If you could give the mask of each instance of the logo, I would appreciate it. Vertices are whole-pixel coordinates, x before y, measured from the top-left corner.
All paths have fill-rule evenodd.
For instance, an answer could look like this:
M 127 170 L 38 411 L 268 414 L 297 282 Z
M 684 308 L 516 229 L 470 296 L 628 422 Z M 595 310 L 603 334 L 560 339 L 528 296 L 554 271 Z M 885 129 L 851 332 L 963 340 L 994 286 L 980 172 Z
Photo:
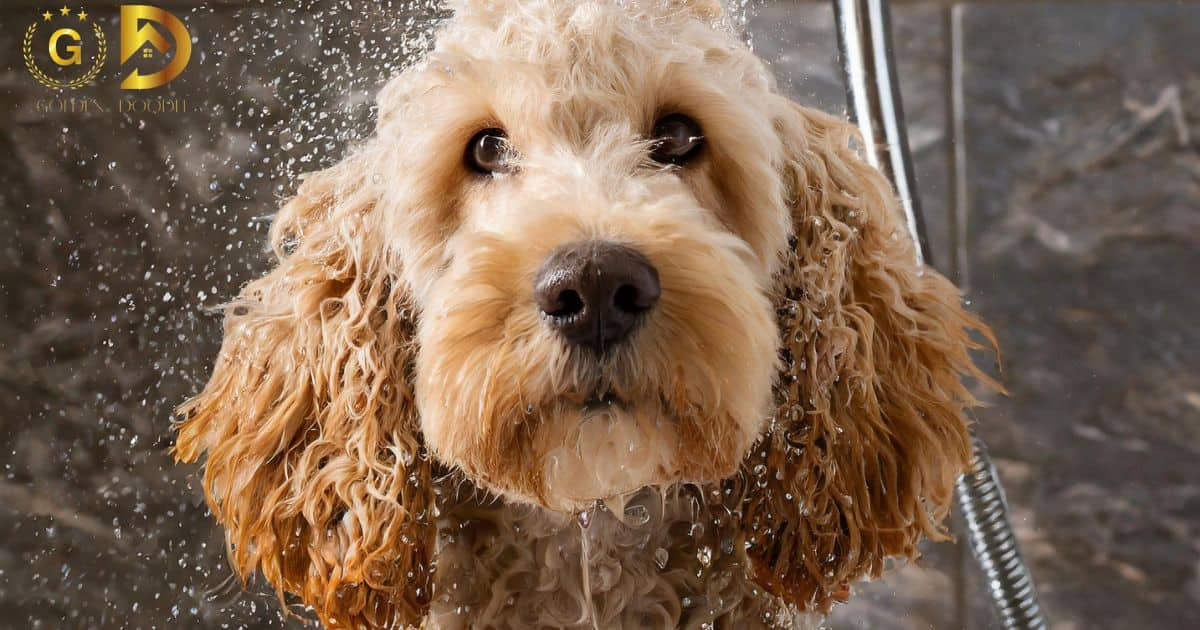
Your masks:
M 104 67 L 108 49 L 106 37 L 98 21 L 82 9 L 76 11 L 64 6 L 58 9 L 45 11 L 26 29 L 22 44 L 22 52 L 27 70 L 36 81 L 51 89 L 77 89 L 94 81 Z M 189 32 L 181 20 L 167 11 L 148 5 L 120 5 L 120 65 L 124 76 L 119 87 L 125 90 L 146 90 L 162 86 L 179 76 L 187 66 L 192 52 L 192 43 Z
M 97 23 L 88 23 L 88 14 L 82 10 L 74 14 L 66 6 L 56 12 L 46 11 L 41 14 L 42 20 L 34 22 L 27 28 L 23 39 L 22 50 L 26 67 L 35 80 L 47 87 L 54 89 L 73 89 L 90 83 L 102 69 L 106 58 L 107 46 L 103 31 Z M 92 62 L 85 68 L 83 62 L 84 38 L 80 30 L 89 36 L 88 46 L 91 51 Z M 45 69 L 38 63 L 34 42 L 43 44 L 46 60 L 50 62 Z
M 163 69 L 143 76 L 136 67 L 121 83 L 121 89 L 138 90 L 150 89 L 166 84 L 180 74 L 187 65 L 191 55 L 191 42 L 189 34 L 182 22 L 173 15 L 161 9 L 146 5 L 122 5 L 120 9 L 121 31 L 121 64 L 126 64 L 140 50 L 143 58 L 153 58 L 152 48 L 164 56 L 174 47 L 173 57 Z M 154 24 L 162 25 L 173 39 L 173 44 L 162 36 Z

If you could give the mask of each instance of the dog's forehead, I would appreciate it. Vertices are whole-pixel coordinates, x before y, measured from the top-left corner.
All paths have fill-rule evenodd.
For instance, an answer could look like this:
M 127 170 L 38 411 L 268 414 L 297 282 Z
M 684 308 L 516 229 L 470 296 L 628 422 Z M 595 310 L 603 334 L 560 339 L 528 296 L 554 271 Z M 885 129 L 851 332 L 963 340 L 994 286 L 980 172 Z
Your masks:
M 724 16 L 723 3 L 717 0 L 496 0 L 449 0 L 445 5 L 457 17 L 482 19 L 496 22 L 515 18 L 530 17 L 541 19 L 548 17 L 557 17 L 560 24 L 568 17 L 592 14 L 600 10 L 615 9 L 628 16 L 657 18 L 688 17 L 708 20 L 715 23 Z
M 556 0 L 483 0 L 453 4 L 454 12 L 438 30 L 435 45 L 426 59 L 396 80 L 395 98 L 383 103 L 423 102 L 425 108 L 445 109 L 449 92 L 479 119 L 490 119 L 503 127 L 539 127 L 551 132 L 551 125 L 568 124 L 587 134 L 599 121 L 618 122 L 643 131 L 660 109 L 680 107 L 696 91 L 680 87 L 680 83 L 703 84 L 708 99 L 739 101 L 746 94 L 770 89 L 770 75 L 712 3 L 669 0 L 591 0 L 579 3 Z
M 733 31 L 716 1 L 662 0 L 589 0 L 582 2 L 559 0 L 465 0 L 450 4 L 454 12 L 438 34 L 436 50 L 485 59 L 518 63 L 540 62 L 547 66 L 567 69 L 593 55 L 614 59 L 614 53 L 637 54 L 655 50 L 663 52 L 737 44 Z

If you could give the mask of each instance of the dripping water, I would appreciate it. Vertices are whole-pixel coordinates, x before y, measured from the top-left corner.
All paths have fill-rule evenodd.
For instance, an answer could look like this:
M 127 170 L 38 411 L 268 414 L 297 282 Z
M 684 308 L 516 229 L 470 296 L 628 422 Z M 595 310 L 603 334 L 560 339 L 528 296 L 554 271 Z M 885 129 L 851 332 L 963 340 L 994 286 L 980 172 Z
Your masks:
M 590 585 L 590 540 L 588 532 L 593 517 L 591 511 L 585 510 L 578 513 L 577 518 L 580 530 L 581 542 L 581 568 L 582 586 L 585 598 L 586 613 L 590 619 L 594 630 L 599 630 L 598 622 Z

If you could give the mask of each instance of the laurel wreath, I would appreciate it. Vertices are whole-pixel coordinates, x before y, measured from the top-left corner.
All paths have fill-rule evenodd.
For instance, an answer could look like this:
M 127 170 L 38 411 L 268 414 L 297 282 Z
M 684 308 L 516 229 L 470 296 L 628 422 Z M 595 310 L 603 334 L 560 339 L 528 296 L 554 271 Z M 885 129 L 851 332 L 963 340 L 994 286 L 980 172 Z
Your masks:
M 32 42 L 38 25 L 35 21 L 27 30 L 23 39 L 22 50 L 26 66 L 31 75 L 41 84 L 52 89 L 73 89 L 85 85 L 94 79 L 99 73 L 106 59 L 107 44 L 100 26 L 96 23 L 92 24 L 97 38 L 98 48 L 96 58 L 91 68 L 84 75 L 70 81 L 62 81 L 51 78 L 38 68 L 34 60 L 32 49 Z

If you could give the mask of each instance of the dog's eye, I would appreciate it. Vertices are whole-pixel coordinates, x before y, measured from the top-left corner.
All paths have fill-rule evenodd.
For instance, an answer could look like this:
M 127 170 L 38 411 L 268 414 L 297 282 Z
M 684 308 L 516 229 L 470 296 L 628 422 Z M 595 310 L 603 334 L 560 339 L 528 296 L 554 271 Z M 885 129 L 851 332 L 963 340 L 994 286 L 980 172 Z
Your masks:
M 698 154 L 704 143 L 704 137 L 698 123 L 685 115 L 675 113 L 664 116 L 655 124 L 652 133 L 655 144 L 650 156 L 653 160 L 660 163 L 678 165 L 685 163 Z
M 478 132 L 467 145 L 465 158 L 468 165 L 473 169 L 483 174 L 506 173 L 512 169 L 513 152 L 510 146 L 505 133 L 502 129 L 490 128 Z

